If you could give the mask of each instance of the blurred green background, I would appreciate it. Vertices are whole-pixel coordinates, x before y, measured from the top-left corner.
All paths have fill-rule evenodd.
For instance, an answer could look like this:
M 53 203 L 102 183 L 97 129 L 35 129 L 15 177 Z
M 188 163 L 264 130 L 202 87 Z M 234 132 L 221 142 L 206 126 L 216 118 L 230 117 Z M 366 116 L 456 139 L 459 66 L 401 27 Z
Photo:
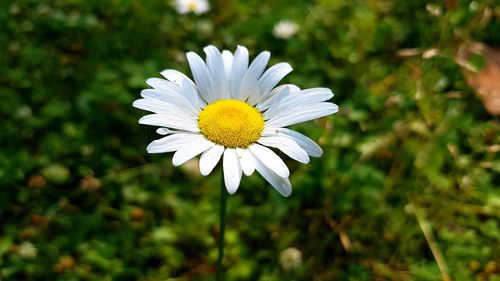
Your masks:
M 200 52 L 208 44 L 234 51 L 238 44 L 247 46 L 252 57 L 264 49 L 272 52 L 271 64 L 286 60 L 295 70 L 284 80 L 304 88 L 323 86 L 333 89 L 340 112 L 332 116 L 292 127 L 320 142 L 325 155 L 306 166 L 286 158 L 295 193 L 284 199 L 257 174 L 244 178 L 236 195 L 229 197 L 225 268 L 227 280 L 500 280 L 500 127 L 498 118 L 475 91 L 472 82 L 494 59 L 477 52 L 457 60 L 458 48 L 477 41 L 492 47 L 500 45 L 500 3 L 494 0 L 397 1 L 393 0 L 250 1 L 224 0 L 210 1 L 210 10 L 203 14 L 178 14 L 172 1 L 92 0 L 13 1 L 1 0 L 0 13 L 0 280 L 214 280 L 217 251 L 220 166 L 209 178 L 200 176 L 195 161 L 178 168 L 171 165 L 171 154 L 148 155 L 144 147 L 157 136 L 152 128 L 139 125 L 136 121 L 146 113 L 131 107 L 149 77 L 159 77 L 159 72 L 170 67 L 190 74 L 184 55 L 186 51 Z M 300 30 L 288 38 L 277 38 L 272 29 L 285 18 L 295 22 Z

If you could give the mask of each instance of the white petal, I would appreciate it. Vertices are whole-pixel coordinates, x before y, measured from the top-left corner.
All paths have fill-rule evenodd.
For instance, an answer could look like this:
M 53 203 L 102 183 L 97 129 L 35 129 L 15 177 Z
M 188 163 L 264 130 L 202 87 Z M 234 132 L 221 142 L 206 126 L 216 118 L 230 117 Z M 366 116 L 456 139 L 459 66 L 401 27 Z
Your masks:
M 197 1 L 197 6 L 194 11 L 195 14 L 198 15 L 202 14 L 208 11 L 210 7 L 208 1 L 199 1 L 201 0 Z
M 246 71 L 247 71 L 249 58 L 248 54 L 248 50 L 242 46 L 238 46 L 235 52 L 232 64 L 231 71 L 230 83 L 231 97 L 234 99 L 238 99 L 241 82 Z
M 273 66 L 266 71 L 258 81 L 258 85 L 260 90 L 261 98 L 259 95 L 255 96 L 251 96 L 248 101 L 249 104 L 254 105 L 264 97 L 269 95 L 272 89 L 289 73 L 293 70 L 291 66 L 287 63 L 280 63 Z
M 273 90 L 272 92 L 273 96 L 269 98 L 264 102 L 256 106 L 257 109 L 260 110 L 268 109 L 268 111 L 274 106 L 278 105 L 284 98 L 290 94 L 290 88 L 286 86 L 284 87 L 279 87 L 279 91 L 277 91 Z
M 281 158 L 269 148 L 262 146 L 258 144 L 254 143 L 248 147 L 254 156 L 254 157 L 258 159 L 282 178 L 286 178 L 290 175 L 288 168 Z
M 168 128 L 159 128 L 155 131 L 159 134 L 162 135 L 168 135 L 170 131 Z
M 182 164 L 203 152 L 213 147 L 215 144 L 208 140 L 202 139 L 184 143 L 175 153 L 172 159 L 173 166 L 178 166 Z
M 338 111 L 338 107 L 336 104 L 325 102 L 318 103 L 310 104 L 304 106 L 291 109 L 284 109 L 276 114 L 273 118 L 269 119 L 265 124 L 266 127 L 284 127 L 295 124 L 315 119 L 336 113 Z
M 192 97 L 199 94 L 196 92 L 190 91 L 186 92 L 181 86 L 183 82 L 191 86 L 191 88 L 195 88 L 195 84 L 186 76 L 180 77 L 174 82 L 158 78 L 150 78 L 145 81 L 150 86 L 156 90 L 148 89 L 149 91 L 164 92 L 168 95 L 179 97 L 184 97 L 187 101 L 191 101 Z M 158 94 L 160 95 L 166 95 L 165 94 Z
M 226 75 L 227 81 L 229 81 L 230 77 L 233 60 L 233 54 L 227 50 L 225 50 L 222 52 L 222 56 L 224 63 L 224 67 Z
M 284 97 L 290 94 L 295 94 L 296 92 L 300 92 L 300 88 L 295 85 L 291 84 L 285 84 L 277 87 L 272 90 L 267 96 L 263 96 L 259 101 L 256 106 L 256 108 L 260 111 L 262 111 L 269 108 L 275 104 L 279 103 Z M 288 88 L 288 93 L 282 93 L 285 88 Z
M 270 57 L 270 52 L 264 51 L 257 56 L 250 65 L 245 73 L 241 82 L 238 98 L 240 100 L 245 101 L 251 96 L 259 96 L 260 94 L 258 83 L 258 81 L 264 70 Z
M 227 190 L 229 194 L 234 194 L 238 188 L 241 180 L 242 172 L 235 149 L 228 148 L 224 151 L 223 162 L 223 168 L 225 185 Z
M 186 115 L 191 116 L 191 118 L 197 119 L 198 113 L 191 108 L 187 108 L 177 104 L 173 104 L 160 100 L 149 98 L 144 99 L 139 99 L 133 102 L 132 106 L 140 109 L 150 111 L 155 113 L 171 115 Z
M 148 78 L 146 81 L 146 82 L 150 87 L 161 90 L 165 89 L 166 90 L 171 90 L 175 91 L 178 86 L 174 83 L 167 80 L 162 79 L 158 78 Z
M 203 102 L 198 102 L 201 100 L 199 95 L 196 89 L 196 86 L 192 80 L 182 73 L 175 70 L 165 70 L 161 73 L 169 82 L 162 79 L 154 78 L 147 79 L 147 83 L 152 87 L 156 89 L 164 90 L 168 92 L 167 94 L 173 96 L 174 99 L 179 99 L 179 96 L 183 98 L 184 101 L 191 105 L 195 108 L 203 108 L 206 104 Z
M 328 100 L 334 96 L 331 90 L 327 88 L 313 88 L 311 89 L 307 89 L 294 94 L 290 94 L 282 99 L 275 105 L 270 107 L 268 111 L 265 112 L 264 116 L 266 120 L 273 118 L 277 113 L 282 111 L 285 109 L 291 109 L 297 107 L 301 107 L 309 104 L 321 102 Z
M 256 169 L 275 189 L 277 191 L 283 196 L 286 197 L 290 196 L 292 192 L 291 184 L 288 178 L 284 178 L 275 173 L 272 169 L 269 168 L 263 163 L 258 159 L 256 159 L 255 163 Z
M 206 55 L 206 64 L 208 68 L 212 75 L 213 89 L 217 95 L 217 99 L 227 99 L 230 97 L 229 92 L 229 86 L 226 80 L 226 75 L 224 67 L 224 62 L 222 56 L 220 52 L 216 47 L 212 46 L 208 46 L 204 48 Z
M 257 141 L 261 144 L 272 147 L 277 148 L 287 155 L 291 158 L 295 160 L 305 164 L 309 163 L 309 157 L 306 151 L 302 148 L 292 139 L 288 137 L 280 136 L 275 136 L 273 137 L 262 137 Z
M 141 96 L 148 99 L 160 100 L 176 106 L 183 110 L 191 113 L 197 116 L 200 110 L 201 109 L 194 104 L 182 94 L 182 90 L 180 87 L 178 91 L 166 90 L 150 89 L 146 89 L 141 91 Z
M 255 160 L 253 156 L 249 150 L 247 149 L 236 148 L 236 152 L 239 159 L 240 165 L 245 175 L 248 176 L 252 175 L 255 169 Z
M 200 131 L 197 125 L 196 119 L 193 119 L 189 116 L 178 115 L 172 114 L 150 114 L 146 115 L 139 119 L 139 124 L 158 126 L 170 128 L 187 131 L 194 132 L 200 132 Z
M 190 68 L 199 91 L 205 101 L 208 103 L 214 102 L 216 97 L 214 91 L 213 84 L 212 80 L 213 80 L 212 76 L 209 70 L 204 62 L 196 53 L 192 52 L 188 52 L 186 55 Z
M 193 81 L 187 76 L 181 72 L 180 72 L 176 70 L 168 69 L 161 72 L 159 73 L 168 80 L 178 85 L 180 85 L 181 81 L 185 80 L 194 86 L 195 85 Z
M 194 141 L 201 140 L 204 138 L 203 136 L 198 134 L 184 133 L 180 133 L 176 134 L 170 135 L 154 141 L 149 144 L 147 148 L 148 153 L 160 153 L 176 151 L 186 143 Z
M 198 109 L 203 108 L 206 106 L 206 102 L 202 99 L 200 94 L 199 94 L 197 89 L 196 86 L 192 85 L 186 80 L 182 80 L 180 86 L 181 92 L 186 99 L 192 102 L 193 106 Z
M 199 165 L 200 169 L 200 173 L 204 176 L 209 175 L 212 171 L 219 161 L 224 151 L 224 147 L 220 145 L 215 145 L 215 146 L 204 152 L 203 153 L 200 158 Z
M 177 12 L 181 14 L 185 14 L 189 12 L 190 12 L 190 11 L 187 6 L 182 4 L 183 3 L 179 1 L 175 1 L 177 2 L 176 4 L 176 8 Z
M 302 134 L 293 130 L 286 128 L 266 128 L 262 134 L 262 136 L 284 136 L 289 137 L 292 139 L 307 152 L 310 156 L 315 157 L 320 157 L 323 152 L 320 146 L 316 144 L 313 140 Z
M 304 99 L 309 102 L 309 103 L 322 101 L 326 101 L 330 99 L 334 96 L 333 92 L 328 88 L 317 87 L 315 88 L 311 88 L 302 90 L 297 96 L 294 96 L 294 98 L 301 97 L 301 95 L 307 96 L 308 97 Z

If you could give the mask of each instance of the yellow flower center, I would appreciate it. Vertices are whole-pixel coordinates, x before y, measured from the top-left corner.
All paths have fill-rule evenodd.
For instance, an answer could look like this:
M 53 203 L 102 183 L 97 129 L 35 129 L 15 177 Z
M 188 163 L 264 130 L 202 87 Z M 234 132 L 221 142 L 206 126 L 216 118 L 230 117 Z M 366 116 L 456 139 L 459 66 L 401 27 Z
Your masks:
M 250 105 L 242 101 L 236 100 L 220 100 L 208 105 L 199 113 L 198 124 L 202 134 L 208 139 L 213 142 L 231 148 L 246 148 L 250 145 L 258 140 L 264 128 L 264 119 L 262 114 L 256 109 Z
M 193 12 L 197 10 L 198 6 L 198 3 L 195 1 L 191 1 L 187 3 L 187 8 L 189 11 L 193 11 Z

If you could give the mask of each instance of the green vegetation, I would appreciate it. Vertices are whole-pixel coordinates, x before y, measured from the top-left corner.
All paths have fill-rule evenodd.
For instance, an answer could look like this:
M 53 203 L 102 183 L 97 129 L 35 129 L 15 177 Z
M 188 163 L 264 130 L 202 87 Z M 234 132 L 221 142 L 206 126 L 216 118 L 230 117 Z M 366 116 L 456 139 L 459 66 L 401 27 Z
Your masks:
M 0 242 L 0 280 L 103 280 L 107 281 L 214 280 L 217 251 L 220 166 L 210 177 L 199 176 L 196 163 L 173 168 L 170 154 L 148 155 L 144 147 L 157 136 L 153 128 L 139 125 L 136 121 L 145 113 L 132 107 L 148 77 L 158 77 L 161 70 L 171 68 L 190 74 L 184 55 L 186 51 L 200 52 L 208 43 L 234 51 L 238 44 L 247 46 L 253 57 L 262 50 L 272 51 L 271 63 L 288 61 L 295 69 L 285 80 L 303 88 L 326 86 L 336 93 L 333 101 L 341 107 L 339 114 L 293 127 L 319 141 L 325 153 L 306 166 L 286 158 L 295 192 L 289 199 L 281 197 L 258 174 L 243 178 L 239 191 L 228 199 L 225 266 L 227 280 L 487 280 L 500 281 L 500 126 L 497 117 L 490 115 L 465 79 L 462 70 L 454 58 L 461 43 L 472 41 L 500 46 L 500 8 L 496 0 L 397 1 L 393 0 L 245 1 L 212 1 L 209 13 L 179 15 L 169 1 L 4 0 L 0 2 Z M 297 22 L 301 30 L 289 39 L 276 39 L 272 27 L 283 18 Z M 303 257 L 287 263 L 282 252 L 291 247 L 298 249 Z M 480 68 L 489 60 L 473 55 L 470 63 Z

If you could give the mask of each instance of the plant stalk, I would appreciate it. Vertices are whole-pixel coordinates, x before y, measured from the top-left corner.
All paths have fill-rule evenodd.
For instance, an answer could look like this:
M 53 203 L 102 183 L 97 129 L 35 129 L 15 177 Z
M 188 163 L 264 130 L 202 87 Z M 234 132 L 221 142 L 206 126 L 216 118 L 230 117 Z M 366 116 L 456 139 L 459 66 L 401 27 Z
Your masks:
M 220 186 L 220 229 L 219 236 L 218 251 L 218 255 L 216 271 L 216 281 L 223 281 L 222 264 L 224 253 L 224 245 L 225 225 L 226 219 L 227 201 L 227 197 L 228 197 L 224 182 L 224 176 L 222 171 L 221 175 Z

